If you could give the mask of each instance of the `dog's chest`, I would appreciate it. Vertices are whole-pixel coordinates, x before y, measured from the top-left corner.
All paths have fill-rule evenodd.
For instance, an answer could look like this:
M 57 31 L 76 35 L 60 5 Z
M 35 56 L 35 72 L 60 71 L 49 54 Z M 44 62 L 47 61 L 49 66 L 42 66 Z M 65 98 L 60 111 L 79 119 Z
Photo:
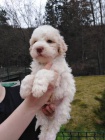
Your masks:
M 62 77 L 62 76 L 64 73 L 69 71 L 68 65 L 67 64 L 65 60 L 64 59 L 61 61 L 54 61 L 52 66 L 50 70 L 52 70 L 57 71 L 58 75 L 57 82 L 56 80 L 54 92 L 52 95 L 51 100 L 61 99 L 63 97 L 64 91 L 62 84 L 63 86 L 62 81 L 63 80 L 65 79 L 63 78 Z M 38 71 L 43 69 L 44 67 L 44 66 L 39 64 L 39 63 L 34 62 L 31 64 L 31 68 L 32 72 L 31 74 L 36 75 L 36 74 Z

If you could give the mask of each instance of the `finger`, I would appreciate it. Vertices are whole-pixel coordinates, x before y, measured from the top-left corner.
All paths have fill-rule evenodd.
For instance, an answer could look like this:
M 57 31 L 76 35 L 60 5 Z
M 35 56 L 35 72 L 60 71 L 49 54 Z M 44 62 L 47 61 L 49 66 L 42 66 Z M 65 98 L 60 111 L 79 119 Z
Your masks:
M 46 109 L 42 108 L 42 112 L 47 116 L 51 116 L 51 112 L 50 114 Z
M 54 71 L 54 80 L 50 83 L 53 87 L 54 88 L 56 86 L 56 82 L 58 78 L 58 73 Z
M 45 69 L 49 70 L 51 67 L 52 66 L 52 62 L 49 62 L 49 63 L 45 65 L 44 69 Z
M 64 98 L 54 101 L 54 104 L 57 106 L 62 103 L 63 99 Z
M 53 104 L 49 104 L 50 111 L 51 109 L 53 113 L 54 111 L 55 113 L 55 110 L 56 106 Z
M 45 115 L 49 116 L 53 116 L 55 111 L 55 105 L 53 104 L 46 104 L 42 107 L 42 111 Z
M 49 89 L 51 90 L 47 90 L 47 91 L 44 95 L 39 98 L 39 101 L 41 101 L 42 106 L 46 104 L 51 97 L 53 92 L 53 89 Z
M 54 88 L 54 87 L 55 86 L 50 84 L 48 87 L 48 91 L 52 91 L 53 93 Z
M 51 116 L 54 112 L 54 111 L 50 106 L 46 106 L 46 110 Z
M 56 81 L 58 77 L 58 72 L 57 71 L 53 71 L 55 72 L 54 81 Z

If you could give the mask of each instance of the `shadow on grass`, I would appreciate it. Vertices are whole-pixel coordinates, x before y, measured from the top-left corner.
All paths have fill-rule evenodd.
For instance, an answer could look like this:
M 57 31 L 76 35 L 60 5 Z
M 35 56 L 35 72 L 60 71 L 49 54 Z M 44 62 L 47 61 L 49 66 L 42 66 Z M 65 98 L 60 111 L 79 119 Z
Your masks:
M 95 123 L 96 130 L 98 130 L 103 131 L 101 130 L 105 131 L 105 89 L 102 94 L 102 96 L 100 99 L 99 97 L 95 97 L 96 100 L 100 103 L 100 107 L 94 110 L 95 115 L 96 113 L 97 118 L 94 123 Z
M 72 103 L 72 105 L 77 105 L 81 108 L 88 108 L 88 105 L 84 103 L 79 99 L 75 99 Z

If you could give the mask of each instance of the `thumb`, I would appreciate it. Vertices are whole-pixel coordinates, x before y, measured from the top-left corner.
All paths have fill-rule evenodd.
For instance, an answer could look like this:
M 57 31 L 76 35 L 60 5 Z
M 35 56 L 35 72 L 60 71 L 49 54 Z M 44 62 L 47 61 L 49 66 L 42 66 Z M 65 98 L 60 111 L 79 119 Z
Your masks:
M 51 97 L 53 93 L 53 88 L 49 88 L 51 89 L 48 89 L 46 93 L 43 93 L 45 94 L 41 97 L 40 98 L 42 106 L 48 102 L 48 101 Z

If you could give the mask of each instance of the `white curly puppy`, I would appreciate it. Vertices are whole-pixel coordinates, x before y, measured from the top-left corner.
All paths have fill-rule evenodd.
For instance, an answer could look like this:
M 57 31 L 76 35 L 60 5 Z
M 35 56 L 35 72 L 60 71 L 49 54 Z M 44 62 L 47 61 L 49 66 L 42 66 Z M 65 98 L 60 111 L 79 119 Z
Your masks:
M 22 98 L 26 98 L 31 93 L 32 93 L 34 97 L 39 97 L 43 95 L 47 90 L 49 84 L 53 83 L 54 79 L 54 70 L 56 70 L 57 71 L 59 75 L 57 81 L 55 85 L 54 92 L 50 100 L 53 102 L 56 100 L 58 100 L 62 99 L 62 102 L 57 106 L 54 114 L 53 117 L 49 117 L 45 116 L 41 110 L 36 113 L 37 121 L 36 128 L 41 125 L 41 133 L 39 136 L 39 140 L 54 140 L 56 139 L 56 135 L 59 130 L 61 125 L 67 123 L 67 122 L 70 118 L 70 112 L 71 108 L 70 104 L 72 101 L 76 90 L 75 87 L 75 82 L 72 74 L 71 73 L 71 68 L 69 68 L 67 63 L 65 60 L 65 53 L 67 50 L 67 46 L 64 41 L 58 30 L 49 25 L 42 25 L 44 26 L 40 26 L 36 29 L 34 31 L 31 37 L 30 42 L 30 54 L 33 59 L 33 61 L 31 65 L 31 70 L 32 70 L 31 74 L 25 77 L 22 82 L 20 92 Z M 53 64 L 50 70 L 42 69 L 45 65 L 45 64 L 49 62 L 52 62 Z

